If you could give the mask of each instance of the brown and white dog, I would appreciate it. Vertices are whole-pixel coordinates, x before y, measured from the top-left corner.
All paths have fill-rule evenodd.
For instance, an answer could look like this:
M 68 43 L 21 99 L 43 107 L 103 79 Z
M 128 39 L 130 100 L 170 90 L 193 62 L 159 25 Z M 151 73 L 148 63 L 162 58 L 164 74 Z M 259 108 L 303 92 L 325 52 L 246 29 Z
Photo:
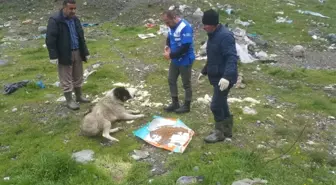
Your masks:
M 132 120 L 144 117 L 144 115 L 138 113 L 140 111 L 128 110 L 124 107 L 124 103 L 128 100 L 134 97 L 135 91 L 131 89 L 128 89 L 124 87 L 116 87 L 110 91 L 94 106 L 90 112 L 86 114 L 83 120 L 80 128 L 81 130 L 81 135 L 88 136 L 95 136 L 99 134 L 111 141 L 120 141 L 115 138 L 110 136 L 110 133 L 114 133 L 120 131 L 121 129 L 120 127 L 112 128 L 115 122 L 119 120 Z

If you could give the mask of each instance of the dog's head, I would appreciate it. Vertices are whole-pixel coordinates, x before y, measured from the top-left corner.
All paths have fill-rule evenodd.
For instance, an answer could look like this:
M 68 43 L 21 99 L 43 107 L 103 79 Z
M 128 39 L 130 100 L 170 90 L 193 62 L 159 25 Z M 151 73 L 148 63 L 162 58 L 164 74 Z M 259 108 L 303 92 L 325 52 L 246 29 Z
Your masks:
M 125 102 L 130 99 L 133 98 L 132 94 L 130 92 L 127 88 L 123 87 L 117 87 L 115 88 L 114 88 L 112 92 L 114 97 L 119 100 L 123 102 Z

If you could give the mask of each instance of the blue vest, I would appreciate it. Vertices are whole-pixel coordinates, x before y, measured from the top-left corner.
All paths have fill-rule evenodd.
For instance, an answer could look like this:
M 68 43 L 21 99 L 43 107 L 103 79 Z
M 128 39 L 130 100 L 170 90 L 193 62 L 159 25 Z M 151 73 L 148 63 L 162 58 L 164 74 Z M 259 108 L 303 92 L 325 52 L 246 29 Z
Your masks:
M 172 59 L 172 61 L 175 65 L 182 66 L 190 65 L 194 62 L 195 58 L 194 50 L 193 45 L 193 32 L 192 28 L 189 23 L 185 20 L 181 20 L 174 28 L 170 28 L 168 34 L 170 42 L 170 46 L 171 52 L 174 52 L 178 50 L 182 45 L 183 44 L 190 43 L 190 46 L 188 52 L 181 57 L 180 58 Z

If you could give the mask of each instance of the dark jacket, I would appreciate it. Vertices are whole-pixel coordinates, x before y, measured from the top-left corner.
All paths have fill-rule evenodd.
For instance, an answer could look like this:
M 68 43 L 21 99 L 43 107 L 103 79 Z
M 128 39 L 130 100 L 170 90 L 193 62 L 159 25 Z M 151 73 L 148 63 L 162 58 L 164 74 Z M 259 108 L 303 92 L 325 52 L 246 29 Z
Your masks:
M 208 34 L 207 49 L 206 47 L 207 57 L 207 62 L 201 72 L 204 75 L 208 75 L 209 80 L 212 85 L 218 85 L 220 78 L 224 78 L 230 82 L 230 86 L 234 85 L 237 81 L 238 76 L 237 63 L 239 58 L 237 54 L 235 40 L 233 33 L 224 26 L 220 24 L 213 33 Z
M 47 29 L 46 38 L 46 43 L 48 50 L 50 59 L 58 59 L 59 64 L 68 65 L 72 65 L 71 56 L 72 56 L 71 51 L 71 40 L 69 27 L 65 21 L 62 10 L 56 13 L 49 18 Z M 87 48 L 84 36 L 84 32 L 79 19 L 76 17 L 74 17 L 75 26 L 78 34 L 79 46 L 79 50 L 83 61 L 86 61 L 86 56 L 88 56 L 89 52 Z

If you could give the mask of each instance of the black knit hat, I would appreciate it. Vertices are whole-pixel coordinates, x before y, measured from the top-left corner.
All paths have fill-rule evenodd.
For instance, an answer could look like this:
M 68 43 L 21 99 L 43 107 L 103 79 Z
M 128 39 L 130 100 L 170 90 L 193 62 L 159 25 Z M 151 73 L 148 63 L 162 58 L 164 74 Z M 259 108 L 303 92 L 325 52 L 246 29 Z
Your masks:
M 202 23 L 205 25 L 218 25 L 219 23 L 219 15 L 215 10 L 211 9 L 206 11 L 205 11 L 202 18 Z

